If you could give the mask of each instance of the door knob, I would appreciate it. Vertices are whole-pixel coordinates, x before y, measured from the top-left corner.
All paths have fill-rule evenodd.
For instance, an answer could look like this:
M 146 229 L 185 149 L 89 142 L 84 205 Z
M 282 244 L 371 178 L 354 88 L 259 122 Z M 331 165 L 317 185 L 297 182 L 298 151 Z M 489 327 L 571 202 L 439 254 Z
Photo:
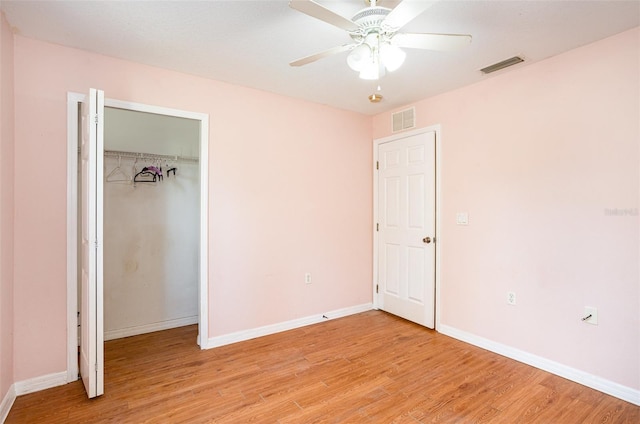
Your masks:
M 429 243 L 431 242 L 431 238 L 427 236 L 428 237 L 423 238 L 423 242 L 428 244 Z

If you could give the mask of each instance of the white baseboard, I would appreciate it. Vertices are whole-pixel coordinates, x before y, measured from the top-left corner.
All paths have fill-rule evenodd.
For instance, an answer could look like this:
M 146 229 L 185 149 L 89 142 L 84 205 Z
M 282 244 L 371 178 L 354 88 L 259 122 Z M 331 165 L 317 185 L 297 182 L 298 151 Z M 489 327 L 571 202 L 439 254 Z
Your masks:
M 15 394 L 18 396 L 43 390 L 54 387 L 66 384 L 67 382 L 67 372 L 63 371 L 33 378 L 31 379 L 20 381 L 15 383 Z
M 206 345 L 200 347 L 203 349 L 213 348 L 264 336 L 319 323 L 331 319 L 335 319 L 371 310 L 373 307 L 372 303 L 367 303 L 337 310 L 325 313 L 306 317 L 284 322 L 251 329 L 214 337 L 208 339 Z
M 16 384 L 12 384 L 0 404 L 0 423 L 4 423 L 7 417 L 16 398 L 15 385 Z
M 505 345 L 481 337 L 446 325 L 440 325 L 437 330 L 441 333 L 501 355 L 535 367 L 599 391 L 636 405 L 640 405 L 640 390 L 634 389 L 588 373 L 533 354 Z
M 120 329 L 112 330 L 104 332 L 104 339 L 105 341 L 154 332 L 190 325 L 198 323 L 198 315 L 182 318 L 181 318 L 154 323 Z

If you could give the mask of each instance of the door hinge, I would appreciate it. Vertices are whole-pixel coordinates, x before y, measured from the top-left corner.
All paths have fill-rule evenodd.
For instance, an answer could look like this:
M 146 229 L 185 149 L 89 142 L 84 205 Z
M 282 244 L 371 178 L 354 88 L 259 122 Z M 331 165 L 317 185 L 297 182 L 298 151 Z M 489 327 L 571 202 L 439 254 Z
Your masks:
M 376 293 L 379 293 L 379 286 L 380 285 L 376 284 Z
M 99 116 L 97 113 L 94 117 L 94 121 L 96 125 L 99 123 Z
M 95 371 L 98 372 L 99 370 L 99 368 L 98 363 L 95 363 Z
M 376 170 L 379 170 L 379 161 L 376 161 Z
M 376 223 L 376 231 L 379 231 L 379 223 Z

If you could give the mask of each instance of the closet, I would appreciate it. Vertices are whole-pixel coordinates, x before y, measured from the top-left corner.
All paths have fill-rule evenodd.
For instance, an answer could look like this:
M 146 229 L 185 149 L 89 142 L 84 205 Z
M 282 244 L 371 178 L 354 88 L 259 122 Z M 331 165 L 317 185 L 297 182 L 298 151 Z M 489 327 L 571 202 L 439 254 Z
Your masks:
M 199 157 L 200 122 L 195 120 L 115 108 L 106 107 L 104 133 L 104 336 L 107 340 L 198 323 L 199 207 L 200 197 Z

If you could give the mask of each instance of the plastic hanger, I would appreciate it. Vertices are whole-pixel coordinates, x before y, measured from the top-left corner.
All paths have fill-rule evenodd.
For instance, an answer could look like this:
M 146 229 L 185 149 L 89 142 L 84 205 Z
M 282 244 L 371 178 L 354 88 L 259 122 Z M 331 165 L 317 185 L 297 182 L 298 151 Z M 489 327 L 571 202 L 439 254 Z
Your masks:
M 130 175 L 126 174 L 121 167 L 121 158 L 122 157 L 118 156 L 118 165 L 106 176 L 105 180 L 108 182 L 112 182 L 131 183 L 132 179 Z

